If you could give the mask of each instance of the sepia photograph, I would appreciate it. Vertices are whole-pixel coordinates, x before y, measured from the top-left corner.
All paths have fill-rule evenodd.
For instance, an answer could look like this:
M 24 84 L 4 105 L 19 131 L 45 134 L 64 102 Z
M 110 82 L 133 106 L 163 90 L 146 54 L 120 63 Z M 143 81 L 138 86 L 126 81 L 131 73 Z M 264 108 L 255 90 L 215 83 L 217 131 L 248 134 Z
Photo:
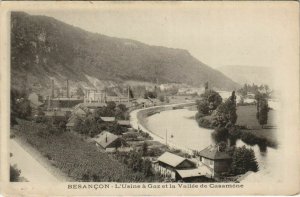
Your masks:
M 142 188 L 146 182 L 146 189 L 164 188 L 160 184 L 165 184 L 166 188 L 242 188 L 249 184 L 281 185 L 287 182 L 287 171 L 298 165 L 299 143 L 294 146 L 294 155 L 288 155 L 292 145 L 299 137 L 299 104 L 299 74 L 299 46 L 293 43 L 298 41 L 298 9 L 296 4 L 270 2 L 265 4 L 222 3 L 160 2 L 153 3 L 103 2 L 96 5 L 85 3 L 89 9 L 52 6 L 46 7 L 38 6 L 25 9 L 20 8 L 7 10 L 8 54 L 8 102 L 7 161 L 9 166 L 8 177 L 10 183 L 39 184 L 77 183 L 72 185 L 67 185 L 65 189 L 82 189 L 92 183 L 98 187 L 111 189 Z M 296 89 L 294 99 L 287 100 L 289 89 Z M 295 172 L 293 185 L 299 183 L 299 168 Z M 283 84 L 291 84 L 292 79 L 296 80 L 293 86 Z M 288 108 L 293 115 L 287 115 Z M 269 187 L 266 193 L 272 192 Z

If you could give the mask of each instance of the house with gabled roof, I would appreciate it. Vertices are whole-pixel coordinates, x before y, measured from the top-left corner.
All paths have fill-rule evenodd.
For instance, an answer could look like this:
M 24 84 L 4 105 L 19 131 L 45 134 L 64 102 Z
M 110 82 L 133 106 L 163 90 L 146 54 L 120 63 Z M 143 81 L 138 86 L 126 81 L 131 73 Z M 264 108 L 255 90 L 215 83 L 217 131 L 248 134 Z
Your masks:
M 94 138 L 93 140 L 95 141 L 97 147 L 98 147 L 104 150 L 109 152 L 113 152 L 117 150 L 118 148 L 127 146 L 126 142 L 122 138 L 107 131 L 103 131 L 95 137 Z
M 221 148 L 217 145 L 211 145 L 207 147 L 199 152 L 200 158 L 201 163 L 205 165 L 211 169 L 213 177 L 215 177 L 221 175 L 221 174 L 229 171 L 231 165 L 232 159 L 232 158 L 225 150 L 219 149 Z

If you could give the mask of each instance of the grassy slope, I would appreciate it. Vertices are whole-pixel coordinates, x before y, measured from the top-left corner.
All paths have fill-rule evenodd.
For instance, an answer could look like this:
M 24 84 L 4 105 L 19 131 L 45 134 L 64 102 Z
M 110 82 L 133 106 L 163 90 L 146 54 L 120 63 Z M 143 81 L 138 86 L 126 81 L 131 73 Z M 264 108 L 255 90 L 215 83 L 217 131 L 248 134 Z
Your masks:
M 91 180 L 94 175 L 98 176 L 96 181 L 134 182 L 149 181 L 142 174 L 134 172 L 122 164 L 112 158 L 107 154 L 99 151 L 94 144 L 85 142 L 84 140 L 69 132 L 65 132 L 60 134 L 49 134 L 41 124 L 38 124 L 27 121 L 19 120 L 19 132 L 15 133 L 39 151 L 50 160 L 50 162 L 72 178 L 81 182 L 83 175 L 88 174 Z

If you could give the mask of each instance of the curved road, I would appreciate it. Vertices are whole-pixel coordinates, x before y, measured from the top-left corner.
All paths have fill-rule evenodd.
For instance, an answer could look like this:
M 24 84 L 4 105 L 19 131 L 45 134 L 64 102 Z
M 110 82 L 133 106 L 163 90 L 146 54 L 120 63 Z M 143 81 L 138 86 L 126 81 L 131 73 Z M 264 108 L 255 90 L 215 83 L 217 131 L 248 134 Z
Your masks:
M 147 108 L 139 109 L 135 110 L 130 113 L 130 123 L 132 127 L 132 128 L 137 129 L 139 129 L 138 128 L 147 133 L 152 137 L 154 141 L 157 141 L 163 144 L 167 143 L 166 142 L 162 137 L 158 136 L 153 133 L 142 124 L 139 121 L 138 116 L 138 112 L 149 109 L 152 109 L 162 107 L 174 107 L 179 105 L 195 103 L 196 102 L 191 102 L 187 103 L 183 103 L 173 104 L 162 106 L 156 106 Z M 192 150 L 174 143 L 168 142 L 168 146 L 176 149 L 180 149 L 190 154 L 194 153 L 193 152 Z

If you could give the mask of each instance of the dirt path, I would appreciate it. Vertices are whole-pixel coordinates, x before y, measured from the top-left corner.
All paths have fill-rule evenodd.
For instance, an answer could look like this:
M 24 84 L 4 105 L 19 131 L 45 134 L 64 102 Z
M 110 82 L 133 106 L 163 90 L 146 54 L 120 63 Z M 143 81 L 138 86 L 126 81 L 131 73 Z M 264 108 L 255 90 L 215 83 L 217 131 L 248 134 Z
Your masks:
M 10 151 L 13 155 L 10 160 L 10 161 L 12 165 L 16 164 L 17 168 L 21 170 L 21 176 L 25 178 L 30 182 L 55 182 L 60 181 L 54 176 L 43 166 L 34 158 L 17 143 L 16 140 L 12 139 L 10 141 Z
M 65 175 L 65 174 L 55 167 L 51 165 L 50 161 L 46 158 L 38 151 L 36 150 L 28 144 L 17 138 L 10 139 L 10 153 L 12 153 L 12 157 L 10 158 L 10 162 L 12 165 L 16 164 L 17 168 L 21 170 L 21 177 L 24 177 L 27 181 L 32 182 L 56 182 L 71 181 L 73 180 Z

